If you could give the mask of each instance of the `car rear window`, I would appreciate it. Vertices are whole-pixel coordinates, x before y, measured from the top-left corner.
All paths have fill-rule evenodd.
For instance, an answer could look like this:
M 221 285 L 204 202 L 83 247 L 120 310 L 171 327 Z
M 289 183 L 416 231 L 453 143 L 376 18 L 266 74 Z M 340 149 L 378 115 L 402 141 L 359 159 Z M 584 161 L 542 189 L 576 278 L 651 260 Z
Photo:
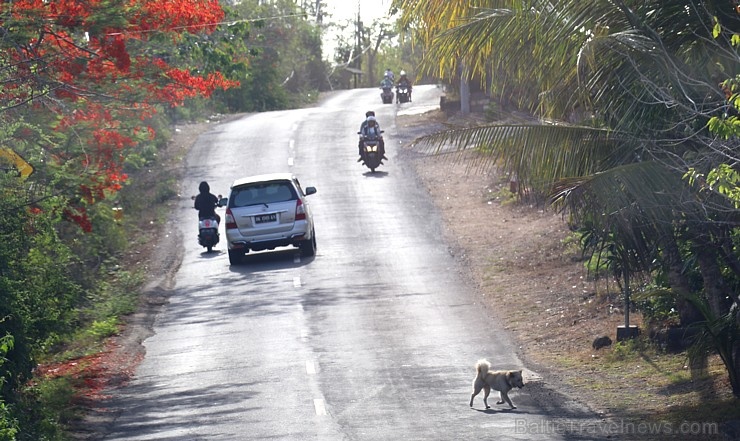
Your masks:
M 262 204 L 266 204 L 289 201 L 296 199 L 295 193 L 292 185 L 288 182 L 266 182 L 261 183 L 257 183 L 241 186 L 232 190 L 232 195 L 230 199 L 230 203 L 232 207 L 241 207 Z

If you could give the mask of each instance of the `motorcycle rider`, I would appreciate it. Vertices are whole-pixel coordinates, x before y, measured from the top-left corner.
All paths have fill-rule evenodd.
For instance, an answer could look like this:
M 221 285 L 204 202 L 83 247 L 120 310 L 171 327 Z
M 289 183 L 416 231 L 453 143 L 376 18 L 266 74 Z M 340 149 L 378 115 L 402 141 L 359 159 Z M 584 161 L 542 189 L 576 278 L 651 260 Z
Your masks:
M 392 79 L 387 76 L 381 81 L 380 85 L 381 89 L 392 89 L 394 84 Z
M 408 89 L 408 94 L 409 102 L 411 102 L 412 86 L 411 82 L 408 78 L 406 73 L 403 69 L 400 73 L 400 75 L 399 80 L 397 84 L 397 87 L 407 87 Z
M 199 220 L 209 218 L 215 218 L 220 225 L 221 220 L 220 216 L 216 213 L 215 209 L 218 205 L 222 195 L 216 196 L 211 193 L 209 185 L 206 181 L 202 181 L 199 185 L 199 194 L 194 199 L 194 207 L 198 212 Z
M 394 86 L 393 82 L 390 78 L 386 77 L 380 82 L 380 87 L 382 91 L 381 96 L 383 103 L 393 103 L 393 94 L 392 90 Z
M 375 137 L 380 141 L 378 142 L 379 152 L 382 158 L 387 160 L 387 157 L 385 156 L 384 139 L 383 139 L 380 127 L 375 117 L 375 111 L 368 111 L 366 114 L 366 118 L 361 125 L 359 133 L 361 135 L 358 146 L 360 157 L 357 162 L 362 161 L 363 140 L 368 137 Z
M 372 110 L 370 110 L 365 113 L 365 118 L 362 122 L 358 133 L 362 135 L 363 134 L 368 123 L 368 118 L 372 116 L 373 117 L 375 117 L 375 112 Z M 362 141 L 361 139 L 359 145 L 360 150 L 361 152 L 362 145 Z M 376 119 L 376 124 L 379 130 L 379 125 Z
M 391 69 L 390 68 L 386 68 L 384 75 L 384 78 L 388 79 L 392 82 L 394 82 L 395 78 L 393 73 Z

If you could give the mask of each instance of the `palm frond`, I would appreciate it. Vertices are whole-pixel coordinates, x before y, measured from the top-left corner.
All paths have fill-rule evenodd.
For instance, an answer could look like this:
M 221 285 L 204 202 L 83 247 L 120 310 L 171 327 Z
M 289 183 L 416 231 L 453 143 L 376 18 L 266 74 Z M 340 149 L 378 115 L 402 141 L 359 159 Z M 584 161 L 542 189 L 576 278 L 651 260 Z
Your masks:
M 652 161 L 643 161 L 614 167 L 593 175 L 561 180 L 554 185 L 549 199 L 555 208 L 568 216 L 573 225 L 578 225 L 589 241 L 584 248 L 596 252 L 609 248 L 616 257 L 618 267 L 633 273 L 648 274 L 655 269 L 655 260 L 662 241 L 671 239 L 671 231 L 686 218 L 686 209 L 691 206 L 693 193 L 679 175 Z
M 570 179 L 562 179 L 554 184 L 550 196 L 551 203 L 560 210 L 566 211 L 577 219 L 585 215 L 593 222 L 597 222 L 600 217 L 605 230 L 610 229 L 608 225 L 621 224 L 625 225 L 624 229 L 632 228 L 635 221 L 647 225 L 653 225 L 656 231 L 663 229 L 660 224 L 665 223 L 672 226 L 676 218 L 683 218 L 689 210 L 684 209 L 695 201 L 695 193 L 683 179 L 681 175 L 671 171 L 655 161 L 643 161 L 612 167 L 596 174 Z
M 615 132 L 588 127 L 548 124 L 499 124 L 470 128 L 455 128 L 417 139 L 413 145 L 434 154 L 474 149 L 482 153 L 480 167 L 500 167 L 503 171 L 517 174 L 521 188 L 539 193 L 548 192 L 555 181 L 569 177 L 589 175 L 629 160 L 632 155 L 630 150 L 618 147 L 628 140 Z

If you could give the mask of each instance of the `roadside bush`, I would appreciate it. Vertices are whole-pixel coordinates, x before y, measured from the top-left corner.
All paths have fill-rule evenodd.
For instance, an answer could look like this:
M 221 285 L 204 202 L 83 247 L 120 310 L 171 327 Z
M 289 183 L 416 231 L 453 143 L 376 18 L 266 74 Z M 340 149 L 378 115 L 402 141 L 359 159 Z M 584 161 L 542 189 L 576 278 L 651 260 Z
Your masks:
M 629 360 L 647 351 L 653 350 L 655 348 L 645 338 L 640 337 L 617 342 L 612 345 L 611 351 L 607 353 L 606 360 L 613 363 Z
M 656 289 L 647 289 L 634 295 L 635 306 L 640 310 L 648 327 L 659 329 L 679 325 L 680 321 L 679 315 L 676 308 L 675 296 L 668 290 L 655 288 Z

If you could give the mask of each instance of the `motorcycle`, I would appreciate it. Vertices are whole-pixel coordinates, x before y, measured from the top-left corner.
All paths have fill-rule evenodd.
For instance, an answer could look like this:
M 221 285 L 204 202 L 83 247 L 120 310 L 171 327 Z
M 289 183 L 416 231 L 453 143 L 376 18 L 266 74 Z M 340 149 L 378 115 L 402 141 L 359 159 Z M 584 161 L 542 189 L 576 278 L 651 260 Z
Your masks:
M 207 252 L 210 253 L 215 245 L 219 243 L 218 222 L 215 217 L 207 217 L 205 218 L 199 219 L 199 229 L 198 240 L 200 245 L 207 248 Z
M 396 88 L 396 102 L 399 103 L 406 103 L 410 101 L 410 94 L 408 86 L 402 85 L 398 85 Z
M 383 104 L 393 104 L 394 94 L 391 87 L 383 87 L 382 89 L 382 93 L 380 94 L 382 101 Z
M 382 140 L 382 136 L 363 136 L 361 132 L 357 132 L 361 136 L 362 144 L 362 151 L 361 158 L 364 165 L 367 166 L 373 174 L 376 168 L 381 165 L 384 158 L 384 154 L 381 150 L 380 145 L 380 141 Z M 384 131 L 380 131 L 381 135 Z
M 218 230 L 219 226 L 218 219 L 214 216 L 199 217 L 199 226 L 198 241 L 200 245 L 206 248 L 208 253 L 212 252 L 213 248 L 218 244 L 220 237 Z M 228 201 L 228 198 L 223 198 L 219 195 L 216 207 L 222 207 L 226 205 Z M 195 200 L 195 195 L 190 198 Z

